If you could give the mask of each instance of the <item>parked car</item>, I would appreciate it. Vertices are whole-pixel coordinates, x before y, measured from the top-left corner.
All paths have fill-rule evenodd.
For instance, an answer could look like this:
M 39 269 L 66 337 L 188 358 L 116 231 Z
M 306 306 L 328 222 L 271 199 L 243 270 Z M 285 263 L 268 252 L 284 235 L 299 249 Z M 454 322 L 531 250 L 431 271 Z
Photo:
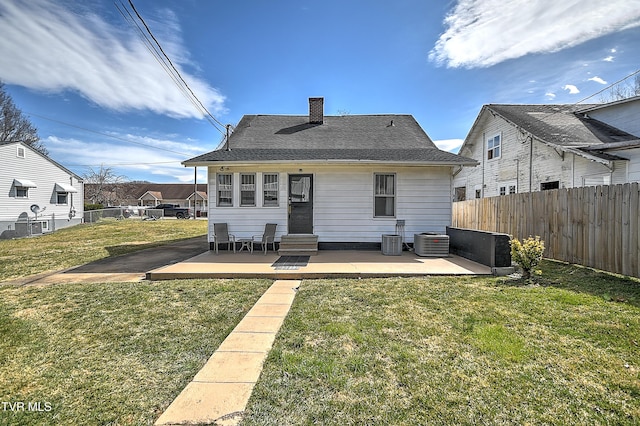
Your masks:
M 152 208 L 154 209 L 160 209 L 164 211 L 164 217 L 175 217 L 178 219 L 183 219 L 191 217 L 191 209 L 184 207 L 180 207 L 179 205 L 169 204 L 160 204 Z

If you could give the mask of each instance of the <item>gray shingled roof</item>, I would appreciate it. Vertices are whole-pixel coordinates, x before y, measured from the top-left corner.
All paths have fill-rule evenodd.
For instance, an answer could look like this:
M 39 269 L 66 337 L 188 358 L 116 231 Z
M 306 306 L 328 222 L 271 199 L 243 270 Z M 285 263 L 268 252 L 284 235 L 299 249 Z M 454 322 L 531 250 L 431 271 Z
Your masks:
M 127 183 L 111 184 L 102 185 L 105 190 L 109 191 L 113 191 L 116 187 L 121 189 L 126 194 L 128 198 L 139 198 L 147 192 L 152 192 L 161 193 L 162 199 L 167 200 L 179 199 L 184 200 L 194 193 L 194 184 L 164 184 L 141 182 L 125 182 Z M 88 193 L 94 191 L 100 184 L 84 183 Z M 207 188 L 207 184 L 197 184 L 198 191 L 206 194 Z
M 325 116 L 323 124 L 310 124 L 308 116 L 245 115 L 240 122 L 229 139 L 229 151 L 223 148 L 185 161 L 184 165 L 193 165 L 211 162 L 278 162 L 313 161 L 332 162 L 357 161 L 448 164 L 477 164 L 474 160 L 439 150 L 411 115 L 369 115 Z
M 579 111 L 595 107 L 595 105 L 512 105 L 490 104 L 486 107 L 544 142 L 564 148 L 574 148 L 608 160 L 623 159 L 603 152 L 609 146 L 623 142 L 639 141 L 637 137 L 600 121 L 590 118 Z M 588 146 L 598 146 L 599 150 L 589 150 Z

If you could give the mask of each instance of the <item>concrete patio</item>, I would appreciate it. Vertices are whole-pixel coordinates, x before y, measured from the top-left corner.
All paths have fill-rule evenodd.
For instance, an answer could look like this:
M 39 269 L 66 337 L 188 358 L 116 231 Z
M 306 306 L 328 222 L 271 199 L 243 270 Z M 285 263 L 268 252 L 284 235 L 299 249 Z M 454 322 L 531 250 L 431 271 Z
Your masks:
M 310 256 L 308 264 L 294 269 L 277 269 L 272 266 L 279 258 L 278 254 L 270 251 L 266 256 L 261 251 L 232 253 L 222 251 L 217 255 L 212 250 L 189 259 L 147 272 L 146 278 L 152 280 L 207 278 L 253 278 L 298 279 L 356 277 L 422 276 L 431 275 L 489 275 L 493 272 L 490 267 L 482 265 L 461 257 L 453 255 L 443 258 L 420 257 L 411 252 L 405 251 L 399 256 L 384 256 L 380 251 L 320 250 L 316 256 Z

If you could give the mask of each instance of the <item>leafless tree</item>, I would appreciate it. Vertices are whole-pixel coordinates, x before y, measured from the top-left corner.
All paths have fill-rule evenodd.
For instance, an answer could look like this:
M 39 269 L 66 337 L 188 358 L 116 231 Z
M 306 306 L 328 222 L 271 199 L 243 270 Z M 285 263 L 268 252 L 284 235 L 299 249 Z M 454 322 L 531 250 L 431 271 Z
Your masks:
M 127 178 L 121 175 L 117 175 L 113 169 L 102 164 L 98 170 L 91 167 L 83 174 L 83 178 L 85 185 L 85 199 L 94 204 L 101 204 L 105 206 L 112 205 L 118 205 L 121 199 L 126 198 L 123 193 L 126 187 Z
M 614 86 L 605 94 L 601 95 L 601 101 L 604 103 L 616 101 L 630 98 L 636 96 L 640 96 L 640 75 L 636 75 L 632 82 L 623 82 L 618 84 Z
M 12 98 L 6 91 L 3 84 L 0 80 L 0 141 L 18 141 L 23 142 L 45 155 L 49 153 L 40 140 L 37 130 L 30 121 L 15 104 Z

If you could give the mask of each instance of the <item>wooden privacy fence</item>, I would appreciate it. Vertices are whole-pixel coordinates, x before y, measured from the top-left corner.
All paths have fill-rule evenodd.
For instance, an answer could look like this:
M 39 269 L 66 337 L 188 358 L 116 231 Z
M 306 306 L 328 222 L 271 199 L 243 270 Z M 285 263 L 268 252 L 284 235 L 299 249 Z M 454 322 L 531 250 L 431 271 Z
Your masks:
M 596 268 L 629 276 L 640 277 L 640 190 L 637 182 L 620 185 L 574 188 L 515 194 L 453 203 L 452 226 L 457 227 L 484 230 L 509 234 L 521 240 L 530 236 L 539 236 L 545 241 L 545 257 Z

